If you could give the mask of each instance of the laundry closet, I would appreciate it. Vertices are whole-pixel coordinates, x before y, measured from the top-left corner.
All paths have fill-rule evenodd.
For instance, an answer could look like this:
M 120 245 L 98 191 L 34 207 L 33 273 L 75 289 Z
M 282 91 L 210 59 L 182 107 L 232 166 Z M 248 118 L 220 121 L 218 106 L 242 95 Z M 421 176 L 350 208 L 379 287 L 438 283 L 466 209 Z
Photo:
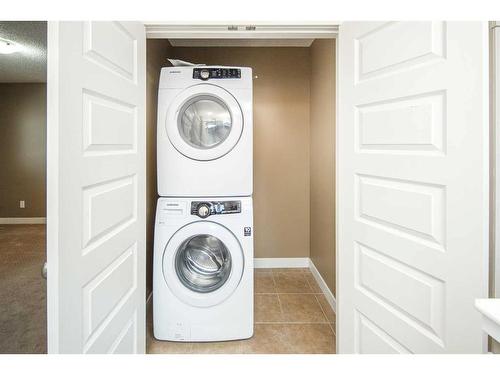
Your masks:
M 147 294 L 152 291 L 152 256 L 155 213 L 157 198 L 156 132 L 157 128 L 157 95 L 161 68 L 171 66 L 167 59 L 172 58 L 206 65 L 251 67 L 253 72 L 253 179 L 254 253 L 256 267 L 275 268 L 308 267 L 311 260 L 333 297 L 335 293 L 335 98 L 336 74 L 335 39 L 234 40 L 210 39 L 203 40 L 181 39 L 147 39 L 147 46 L 147 238 Z
M 254 279 L 255 332 L 230 348 L 236 352 L 257 352 L 270 339 L 282 340 L 277 347 L 295 352 L 332 352 L 359 353 L 477 353 L 485 351 L 480 315 L 471 302 L 487 295 L 488 236 L 488 119 L 488 25 L 484 22 L 405 21 L 401 22 L 345 22 L 326 25 L 219 25 L 123 22 L 48 22 L 47 234 L 49 352 L 145 352 L 145 297 L 154 302 L 151 293 L 153 239 L 157 196 L 156 133 L 173 125 L 156 121 L 160 71 L 171 57 L 215 66 L 252 67 L 253 80 L 253 224 L 250 232 L 240 223 L 237 234 L 253 241 L 245 264 L 255 263 L 255 274 L 243 281 L 248 291 Z M 216 213 L 203 223 L 244 216 L 234 196 L 222 197 L 232 215 Z M 227 127 L 207 111 L 209 117 L 197 122 L 205 128 Z M 182 216 L 187 220 L 204 219 L 200 204 L 193 216 L 187 201 Z M 204 352 L 196 340 L 182 352 Z M 327 315 L 323 307 L 338 308 L 338 320 Z M 209 248 L 203 255 L 221 270 Z M 174 125 L 180 133 L 184 126 L 178 115 Z M 212 204 L 210 195 L 194 203 Z M 176 271 L 190 263 L 187 256 Z M 236 282 L 231 290 L 242 290 Z M 185 239 L 199 238 L 201 232 Z
M 258 341 L 271 339 L 272 334 L 261 331 L 274 327 L 292 343 L 292 352 L 304 352 L 305 346 L 320 343 L 312 352 L 335 353 L 335 207 L 335 161 L 335 39 L 245 40 L 148 39 L 147 47 L 148 177 L 148 264 L 153 269 L 148 272 L 149 290 L 153 289 L 153 343 L 149 349 L 152 353 L 166 341 L 179 345 L 180 352 L 190 352 L 182 343 L 237 341 L 229 350 L 260 353 Z M 200 65 L 170 67 L 170 58 Z M 281 342 L 274 351 L 286 350 L 288 344 Z M 193 351 L 216 350 L 208 344 Z M 313 335 L 313 340 L 298 339 L 294 336 Z M 271 322 L 279 325 L 264 326 Z

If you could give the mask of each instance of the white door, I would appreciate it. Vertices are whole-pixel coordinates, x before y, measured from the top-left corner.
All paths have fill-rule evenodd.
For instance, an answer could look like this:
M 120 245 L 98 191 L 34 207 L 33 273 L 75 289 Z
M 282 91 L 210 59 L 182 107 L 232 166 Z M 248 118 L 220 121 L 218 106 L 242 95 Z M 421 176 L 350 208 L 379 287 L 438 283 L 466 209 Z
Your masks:
M 485 350 L 479 314 L 474 310 L 474 299 L 487 297 L 488 206 L 488 57 L 487 23 L 478 22 L 348 22 L 341 25 L 339 45 L 338 190 L 338 349 L 342 353 L 478 353 Z
M 145 349 L 145 64 L 145 28 L 141 23 L 95 22 L 48 22 L 48 202 L 47 224 L 48 242 L 48 353 L 143 353 Z

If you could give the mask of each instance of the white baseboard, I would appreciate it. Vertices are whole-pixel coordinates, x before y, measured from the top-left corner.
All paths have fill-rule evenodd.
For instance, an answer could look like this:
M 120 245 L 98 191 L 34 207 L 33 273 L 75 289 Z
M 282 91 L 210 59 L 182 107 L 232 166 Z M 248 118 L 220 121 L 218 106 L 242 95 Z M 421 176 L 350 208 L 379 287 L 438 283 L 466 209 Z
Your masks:
M 309 259 L 309 267 L 313 276 L 324 294 L 328 302 L 332 308 L 335 313 L 336 311 L 336 301 L 335 297 L 331 291 L 317 269 L 312 260 Z
M 46 218 L 44 217 L 3 217 L 5 218 L 0 218 L 0 224 L 45 224 L 46 222 Z
M 254 258 L 254 268 L 309 268 L 309 258 L 305 257 L 303 258 Z

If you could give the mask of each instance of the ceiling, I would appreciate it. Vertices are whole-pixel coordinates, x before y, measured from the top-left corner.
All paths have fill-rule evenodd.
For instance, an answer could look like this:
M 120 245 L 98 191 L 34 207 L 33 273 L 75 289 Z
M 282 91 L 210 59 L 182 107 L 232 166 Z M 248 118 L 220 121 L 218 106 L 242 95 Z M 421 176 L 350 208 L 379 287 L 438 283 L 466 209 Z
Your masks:
M 169 39 L 170 44 L 175 47 L 309 47 L 315 39 L 262 39 L 257 39 Z
M 17 21 L 0 21 L 0 39 L 4 39 L 20 45 L 21 51 L 10 54 L 0 54 L 0 82 L 46 82 L 47 46 L 47 22 Z

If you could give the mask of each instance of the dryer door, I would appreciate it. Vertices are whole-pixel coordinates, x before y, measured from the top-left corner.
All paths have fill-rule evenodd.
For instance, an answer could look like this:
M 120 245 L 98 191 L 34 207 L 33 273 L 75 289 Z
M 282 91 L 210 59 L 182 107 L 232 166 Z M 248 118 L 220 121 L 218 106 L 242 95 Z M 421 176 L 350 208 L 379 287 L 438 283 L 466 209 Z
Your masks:
M 243 129 L 243 117 L 241 109 L 235 98 L 227 91 L 217 86 L 210 84 L 199 84 L 188 88 L 182 92 L 172 101 L 166 116 L 166 129 L 169 139 L 174 147 L 185 156 L 192 159 L 205 161 L 220 158 L 232 150 L 240 139 Z
M 215 222 L 199 221 L 187 225 L 178 230 L 172 237 L 166 246 L 163 257 L 163 272 L 166 283 L 173 293 L 180 299 L 187 304 L 195 306 L 212 306 L 220 303 L 230 296 L 237 288 L 242 277 L 244 268 L 244 260 L 242 248 L 236 237 L 225 227 Z

